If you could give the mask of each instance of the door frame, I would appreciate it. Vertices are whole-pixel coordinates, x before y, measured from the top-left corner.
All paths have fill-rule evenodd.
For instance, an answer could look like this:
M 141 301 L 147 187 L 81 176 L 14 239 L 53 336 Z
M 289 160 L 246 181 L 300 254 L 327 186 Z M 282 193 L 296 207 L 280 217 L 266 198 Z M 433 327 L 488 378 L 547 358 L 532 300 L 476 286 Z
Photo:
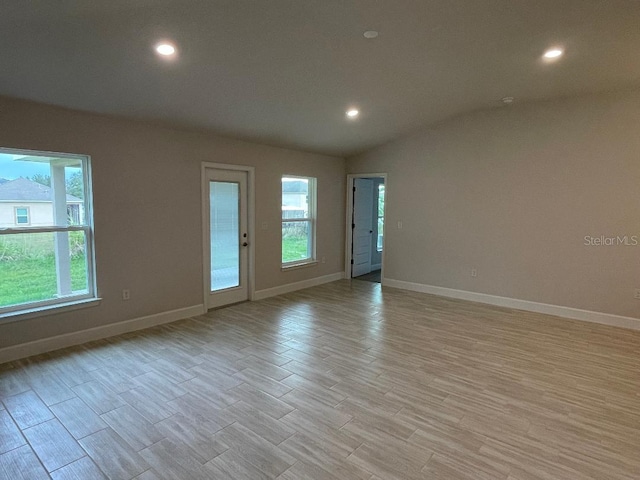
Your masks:
M 352 222 L 354 206 L 353 203 L 353 190 L 356 178 L 370 179 L 377 178 L 383 178 L 385 187 L 385 203 L 383 233 L 384 243 L 381 259 L 381 285 L 383 285 L 385 279 L 384 275 L 385 263 L 385 258 L 388 244 L 386 234 L 387 230 L 388 192 L 388 181 L 386 173 L 359 173 L 357 174 L 348 174 L 346 185 L 346 205 L 345 228 L 345 278 L 349 279 L 353 278 L 351 265 L 352 257 L 353 234 L 352 229 Z
M 248 300 L 253 301 L 255 297 L 255 167 L 241 165 L 205 162 L 201 162 L 201 204 L 202 216 L 201 220 L 202 232 L 202 241 L 203 255 L 202 259 L 203 297 L 203 304 L 205 312 L 208 310 L 208 298 L 210 294 L 210 282 L 208 268 L 210 271 L 210 256 L 209 233 L 205 227 L 208 223 L 208 217 L 210 214 L 204 207 L 207 203 L 209 194 L 207 177 L 206 172 L 211 169 L 215 170 L 238 171 L 247 172 L 247 233 L 249 238 L 248 253 Z

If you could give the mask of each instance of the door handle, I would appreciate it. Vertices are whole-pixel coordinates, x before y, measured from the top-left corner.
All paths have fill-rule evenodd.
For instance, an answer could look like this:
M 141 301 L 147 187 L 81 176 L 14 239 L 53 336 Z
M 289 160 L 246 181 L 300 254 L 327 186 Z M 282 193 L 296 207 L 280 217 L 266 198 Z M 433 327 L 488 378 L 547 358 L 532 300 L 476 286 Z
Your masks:
M 373 233 L 373 230 L 370 230 L 369 232 L 370 234 Z
M 242 245 L 243 247 L 247 247 L 248 245 L 247 241 L 246 243 L 245 241 Z

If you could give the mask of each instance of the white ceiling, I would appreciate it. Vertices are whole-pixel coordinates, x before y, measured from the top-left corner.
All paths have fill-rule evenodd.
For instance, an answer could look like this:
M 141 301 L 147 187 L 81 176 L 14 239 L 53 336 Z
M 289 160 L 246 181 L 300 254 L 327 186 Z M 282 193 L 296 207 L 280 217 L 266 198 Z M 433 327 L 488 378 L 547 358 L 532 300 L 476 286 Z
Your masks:
M 424 126 L 466 111 L 499 106 L 501 97 L 514 96 L 518 102 L 640 86 L 640 0 L 162 0 L 2 0 L 0 7 L 0 94 L 91 111 L 139 118 L 187 128 L 204 129 L 264 143 L 338 155 L 356 154 Z M 174 62 L 161 61 L 152 50 L 159 39 L 172 39 L 180 50 Z M 556 63 L 543 63 L 540 58 L 547 46 L 564 45 L 567 54 Z M 344 110 L 355 105 L 363 112 L 356 121 L 347 121 Z M 381 32 L 377 39 L 366 40 L 362 32 L 372 29 Z

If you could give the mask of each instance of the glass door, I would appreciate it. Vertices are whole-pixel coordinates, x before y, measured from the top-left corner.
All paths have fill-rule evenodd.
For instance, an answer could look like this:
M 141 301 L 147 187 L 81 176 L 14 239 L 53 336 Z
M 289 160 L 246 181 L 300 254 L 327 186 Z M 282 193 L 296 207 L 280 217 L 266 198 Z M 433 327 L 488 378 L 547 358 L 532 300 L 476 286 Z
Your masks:
M 209 277 L 209 298 L 207 307 L 211 308 L 242 301 L 248 300 L 248 249 L 249 241 L 247 231 L 247 173 L 242 171 L 207 169 L 208 198 L 207 196 L 209 251 L 208 265 Z

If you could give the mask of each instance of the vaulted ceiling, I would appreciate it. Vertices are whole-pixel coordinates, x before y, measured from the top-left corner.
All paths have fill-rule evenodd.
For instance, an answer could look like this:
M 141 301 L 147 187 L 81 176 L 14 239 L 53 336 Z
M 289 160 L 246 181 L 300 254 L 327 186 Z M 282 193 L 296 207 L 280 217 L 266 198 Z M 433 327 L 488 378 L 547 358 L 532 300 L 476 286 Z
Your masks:
M 640 87 L 640 0 L 135 0 L 3 0 L 0 9 L 0 94 L 84 110 L 148 120 L 174 126 L 207 130 L 264 143 L 344 156 L 361 152 L 417 129 L 467 111 L 501 106 L 501 98 L 512 95 L 515 103 L 611 90 Z M 160 40 L 171 40 L 178 50 L 174 58 L 159 58 L 153 48 Z M 555 62 L 542 61 L 543 52 L 554 45 L 563 48 L 566 54 Z M 353 106 L 362 112 L 354 121 L 346 118 L 345 111 Z M 366 39 L 362 34 L 369 29 L 379 32 L 378 38 Z

